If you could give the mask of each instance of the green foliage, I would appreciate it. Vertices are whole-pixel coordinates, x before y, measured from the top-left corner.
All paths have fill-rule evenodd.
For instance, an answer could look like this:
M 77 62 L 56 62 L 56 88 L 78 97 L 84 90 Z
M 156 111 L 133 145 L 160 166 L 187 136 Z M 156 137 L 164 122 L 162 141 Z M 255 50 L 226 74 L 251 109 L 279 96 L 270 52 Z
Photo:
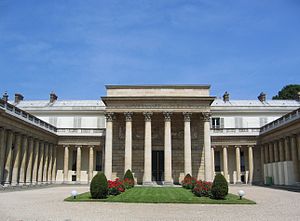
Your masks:
M 97 173 L 93 178 L 90 184 L 90 193 L 92 198 L 95 199 L 103 199 L 107 197 L 108 193 L 108 182 L 106 176 L 101 172 L 102 173 Z
M 123 183 L 125 187 L 125 189 L 129 189 L 133 187 L 134 187 L 134 178 L 132 173 L 131 170 L 128 169 L 125 174 L 124 176 Z
M 274 95 L 272 99 L 274 100 L 283 99 L 292 100 L 296 100 L 298 97 L 298 92 L 300 92 L 300 85 L 296 84 L 290 84 L 292 85 L 287 85 L 282 88 L 278 93 L 279 94 L 275 96 Z
M 187 174 L 184 178 L 184 179 L 181 184 L 182 184 L 182 187 L 188 189 L 193 189 L 196 184 L 197 181 L 196 178 L 193 177 L 189 174 Z
M 225 199 L 225 198 L 228 194 L 228 184 L 225 178 L 222 174 L 217 174 L 214 179 L 211 191 L 212 196 L 210 196 L 214 199 Z

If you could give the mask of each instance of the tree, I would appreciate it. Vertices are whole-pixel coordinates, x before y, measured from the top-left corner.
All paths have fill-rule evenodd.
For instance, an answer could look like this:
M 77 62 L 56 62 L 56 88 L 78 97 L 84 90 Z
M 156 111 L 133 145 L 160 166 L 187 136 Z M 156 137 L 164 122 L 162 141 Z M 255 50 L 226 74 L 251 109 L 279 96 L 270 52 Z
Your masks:
M 103 172 L 99 173 L 93 177 L 93 178 L 90 185 L 90 193 L 92 198 L 95 199 L 102 199 L 107 197 L 108 193 L 108 182 L 106 177 Z
M 291 84 L 283 87 L 278 93 L 279 94 L 275 96 L 274 95 L 272 99 L 274 100 L 285 99 L 290 100 L 294 100 L 298 99 L 298 94 L 300 91 L 300 85 L 298 84 Z
M 222 174 L 217 174 L 214 179 L 211 191 L 212 197 L 214 199 L 225 199 L 228 193 L 228 184 L 225 178 Z

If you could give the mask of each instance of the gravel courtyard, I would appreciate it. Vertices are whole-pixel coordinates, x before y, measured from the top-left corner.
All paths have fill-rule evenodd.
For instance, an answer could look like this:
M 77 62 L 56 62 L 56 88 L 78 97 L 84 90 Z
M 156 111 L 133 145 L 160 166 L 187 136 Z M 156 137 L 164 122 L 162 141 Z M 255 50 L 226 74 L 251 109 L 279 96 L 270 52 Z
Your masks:
M 20 191 L 8 192 L 0 192 L 0 221 L 17 220 L 31 221 L 38 220 L 44 221 L 65 220 L 71 221 L 80 220 L 168 220 L 265 220 L 300 220 L 300 194 L 298 193 L 253 186 L 230 186 L 230 192 L 235 193 L 240 189 L 246 190 L 247 198 L 257 201 L 257 205 L 212 205 L 190 204 L 134 204 L 112 203 L 96 203 L 84 202 L 80 203 L 64 202 L 63 199 L 70 195 L 70 192 L 75 188 L 79 193 L 88 191 L 88 186 L 58 186 L 41 189 Z

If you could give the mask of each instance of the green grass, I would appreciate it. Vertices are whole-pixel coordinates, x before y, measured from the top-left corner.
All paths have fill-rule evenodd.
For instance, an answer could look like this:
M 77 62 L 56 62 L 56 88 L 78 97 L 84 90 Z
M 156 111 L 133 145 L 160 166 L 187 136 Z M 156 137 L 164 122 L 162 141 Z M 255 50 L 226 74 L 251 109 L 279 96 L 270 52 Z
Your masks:
M 137 187 L 130 189 L 120 195 L 114 196 L 109 196 L 105 199 L 91 199 L 90 192 L 83 193 L 78 195 L 76 199 L 73 199 L 73 197 L 69 197 L 65 199 L 65 201 L 74 202 L 113 202 L 136 203 L 174 203 L 197 204 L 255 204 L 255 202 L 244 198 L 241 201 L 237 195 L 230 194 L 223 200 L 217 200 L 211 199 L 207 197 L 198 197 L 194 195 L 191 191 L 183 188 L 175 187 Z

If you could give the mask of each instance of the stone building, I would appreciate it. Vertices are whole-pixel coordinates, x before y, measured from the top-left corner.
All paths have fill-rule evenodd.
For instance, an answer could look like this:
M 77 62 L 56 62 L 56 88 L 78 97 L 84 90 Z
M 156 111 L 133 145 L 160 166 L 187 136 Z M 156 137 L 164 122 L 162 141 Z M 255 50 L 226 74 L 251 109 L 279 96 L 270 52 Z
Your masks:
M 187 172 L 198 178 L 211 181 L 217 172 L 223 173 L 229 183 L 263 183 L 266 176 L 271 176 L 276 184 L 295 185 L 299 180 L 299 162 L 300 156 L 299 121 L 273 130 L 270 125 L 275 125 L 285 115 L 292 111 L 293 121 L 299 116 L 300 101 L 286 100 L 267 100 L 265 94 L 261 93 L 257 100 L 231 100 L 227 91 L 222 98 L 211 97 L 208 85 L 198 85 L 124 86 L 106 85 L 107 94 L 99 100 L 60 100 L 55 93 L 51 93 L 49 100 L 29 101 L 20 94 L 16 94 L 13 102 L 5 94 L 0 101 L 0 181 L 2 185 L 11 185 L 49 183 L 88 183 L 98 171 L 104 171 L 108 178 L 122 177 L 126 169 L 131 169 L 138 183 L 147 185 L 179 183 Z M 282 160 L 276 153 L 281 144 L 287 153 Z M 283 177 L 285 183 L 277 181 Z M 281 164 L 281 160 L 284 166 L 273 166 Z

